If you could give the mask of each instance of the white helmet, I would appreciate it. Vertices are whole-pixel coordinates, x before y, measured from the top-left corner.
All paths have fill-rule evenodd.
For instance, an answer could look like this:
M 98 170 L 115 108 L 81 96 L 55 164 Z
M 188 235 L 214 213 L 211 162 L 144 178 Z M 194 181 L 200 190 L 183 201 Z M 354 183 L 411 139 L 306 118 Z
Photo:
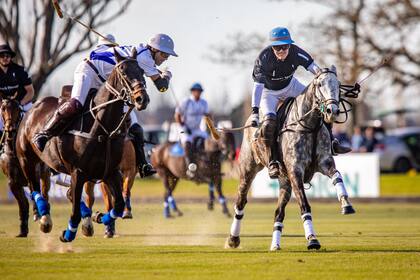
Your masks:
M 98 39 L 97 46 L 104 45 L 117 45 L 116 42 L 115 37 L 111 34 L 107 34 L 106 33 L 105 38 L 98 36 Z
M 174 48 L 174 43 L 173 41 L 168 35 L 164 34 L 157 34 L 148 40 L 148 45 L 160 51 L 176 57 L 179 56 L 175 53 Z

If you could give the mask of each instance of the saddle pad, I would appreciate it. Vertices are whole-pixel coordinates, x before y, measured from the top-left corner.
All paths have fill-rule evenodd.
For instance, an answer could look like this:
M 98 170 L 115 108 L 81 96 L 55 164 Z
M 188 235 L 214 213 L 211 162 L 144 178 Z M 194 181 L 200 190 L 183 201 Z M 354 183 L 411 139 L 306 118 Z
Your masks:
M 278 109 L 277 112 L 277 130 L 279 131 L 283 128 L 285 120 L 291 108 L 291 106 L 295 100 L 295 98 L 293 97 L 288 97 Z
M 185 154 L 185 152 L 182 146 L 179 142 L 177 142 L 170 146 L 169 152 L 170 156 L 177 157 L 183 157 Z

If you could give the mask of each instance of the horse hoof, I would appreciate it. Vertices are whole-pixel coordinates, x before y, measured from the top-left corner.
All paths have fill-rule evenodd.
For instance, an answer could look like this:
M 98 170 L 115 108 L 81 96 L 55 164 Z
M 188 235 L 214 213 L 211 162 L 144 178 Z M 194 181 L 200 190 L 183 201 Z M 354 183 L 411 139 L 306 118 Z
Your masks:
M 94 235 L 94 228 L 93 226 L 91 217 L 87 217 L 82 219 L 82 234 L 87 237 L 90 237 Z
M 72 242 L 75 238 L 77 233 L 75 232 L 73 232 L 67 229 L 68 230 L 64 230 L 62 234 L 59 238 L 61 242 L 65 243 Z
M 349 205 L 342 207 L 342 211 L 340 212 L 344 215 L 354 214 L 356 212 L 352 205 Z
M 45 233 L 47 233 L 51 232 L 53 225 L 52 220 L 49 214 L 45 215 L 40 218 L 40 230 Z
M 18 238 L 26 238 L 28 234 L 28 232 L 21 232 L 17 235 L 15 236 Z
M 182 217 L 183 216 L 183 212 L 179 210 L 177 210 L 177 213 L 178 217 Z
M 93 222 L 100 224 L 102 224 L 102 218 L 104 214 L 99 212 L 98 210 L 97 213 L 96 211 L 93 215 L 92 213 L 92 218 L 91 216 Z
M 212 202 L 208 202 L 207 207 L 209 211 L 215 210 L 214 209 L 214 204 Z
M 232 236 L 230 235 L 227 239 L 226 241 L 225 248 L 238 248 L 240 244 L 240 238 L 239 236 L 235 237 L 237 236 Z
M 270 248 L 270 251 L 277 251 L 281 250 L 280 245 L 281 244 L 272 244 Z
M 124 211 L 123 214 L 122 219 L 133 219 L 133 215 L 132 215 L 131 211 Z
M 310 250 L 318 250 L 322 247 L 321 246 L 318 240 L 316 239 L 312 239 L 308 241 L 307 249 Z

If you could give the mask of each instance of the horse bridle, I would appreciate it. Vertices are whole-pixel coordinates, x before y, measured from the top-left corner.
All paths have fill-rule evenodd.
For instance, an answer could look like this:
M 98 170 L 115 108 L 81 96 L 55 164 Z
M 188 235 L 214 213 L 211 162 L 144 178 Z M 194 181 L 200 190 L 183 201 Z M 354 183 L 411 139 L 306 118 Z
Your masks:
M 327 113 L 325 109 L 328 105 L 333 104 L 339 105 L 339 101 L 338 101 L 333 98 L 327 99 L 323 98 L 319 98 L 316 93 L 316 91 L 320 91 L 320 85 L 317 81 L 320 75 L 329 73 L 333 73 L 336 77 L 337 76 L 336 72 L 332 71 L 327 68 L 325 68 L 316 75 L 314 79 L 315 93 L 314 95 L 316 106 L 312 107 L 307 113 L 300 117 L 297 115 L 299 110 L 296 110 L 295 115 L 297 120 L 293 122 L 285 124 L 284 128 L 279 132 L 280 134 L 286 131 L 297 131 L 288 127 L 290 126 L 298 124 L 306 130 L 300 132 L 312 133 L 314 131 L 320 128 L 322 124 L 322 118 L 318 125 L 314 128 L 307 127 L 303 122 L 313 111 L 318 110 L 321 114 L 325 115 Z M 295 100 L 295 106 L 298 106 Z M 321 93 L 321 97 L 323 97 L 322 92 Z
M 23 116 L 22 113 L 23 111 L 21 106 L 19 102 L 13 98 L 3 98 L 1 102 L 1 107 L 2 109 L 4 101 L 11 102 L 17 104 L 17 109 L 19 110 L 18 115 L 16 122 L 12 123 L 12 117 L 8 117 L 7 119 L 3 119 L 4 126 L 4 130 L 2 134 L 0 140 L 0 144 L 4 141 L 6 133 L 7 133 L 7 140 L 13 140 L 14 136 L 10 137 L 13 132 L 16 132 L 20 122 L 21 121 Z M 11 128 L 5 125 L 9 122 L 13 124 Z M 1 113 L 1 118 L 3 118 L 3 116 Z
M 322 93 L 320 82 L 319 84 L 317 80 L 322 74 L 326 74 L 331 73 L 335 75 L 337 77 L 337 73 L 333 71 L 328 69 L 329 68 L 324 68 L 319 72 L 315 78 L 316 79 L 314 84 L 315 86 L 315 90 L 319 92 L 321 96 L 318 96 L 315 92 L 315 97 L 319 112 L 324 115 L 327 114 L 326 108 L 330 105 L 335 105 L 339 106 L 339 100 L 337 100 L 333 98 L 325 99 L 323 94 Z
M 132 58 L 126 58 L 116 64 L 114 68 L 117 73 L 119 79 L 123 85 L 122 89 L 119 91 L 112 86 L 108 81 L 109 80 L 105 81 L 105 86 L 108 91 L 115 96 L 115 98 L 104 103 L 98 105 L 94 107 L 93 104 L 93 99 L 91 99 L 89 112 L 90 112 L 93 118 L 97 121 L 99 125 L 110 138 L 119 133 L 121 127 L 124 123 L 126 119 L 133 109 L 135 100 L 146 87 L 144 83 L 140 82 L 136 82 L 130 85 L 127 77 L 121 70 L 120 66 L 125 63 L 130 62 L 137 62 L 137 60 Z M 111 104 L 119 101 L 123 101 L 129 108 L 120 121 L 117 127 L 112 131 L 108 131 L 105 127 L 99 120 L 94 112 Z M 141 86 L 135 89 L 137 85 Z
M 108 81 L 105 82 L 105 87 L 119 100 L 123 100 L 126 105 L 130 106 L 134 106 L 135 99 L 140 95 L 141 91 L 146 88 L 145 84 L 139 81 L 134 83 L 130 85 L 127 77 L 121 70 L 120 66 L 125 63 L 130 62 L 137 62 L 137 60 L 132 58 L 126 58 L 115 65 L 114 70 L 115 68 L 119 78 L 123 85 L 122 89 L 119 91 L 110 85 Z M 140 85 L 140 87 L 136 86 Z

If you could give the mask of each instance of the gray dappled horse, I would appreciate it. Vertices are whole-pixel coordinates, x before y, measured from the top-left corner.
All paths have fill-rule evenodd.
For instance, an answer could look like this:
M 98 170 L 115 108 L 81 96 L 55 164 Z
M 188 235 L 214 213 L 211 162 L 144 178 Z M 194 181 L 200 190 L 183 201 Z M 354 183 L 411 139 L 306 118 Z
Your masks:
M 309 183 L 315 172 L 319 172 L 331 178 L 336 189 L 338 198 L 342 205 L 342 213 L 347 215 L 355 212 L 348 200 L 348 196 L 341 176 L 335 165 L 331 152 L 331 143 L 330 136 L 322 121 L 333 123 L 339 114 L 339 83 L 336 72 L 336 68 L 332 65 L 331 69 L 323 69 L 314 79 L 301 95 L 295 99 L 281 129 L 278 134 L 279 153 L 282 159 L 280 166 L 280 175 L 278 179 L 281 187 L 279 191 L 278 204 L 275 213 L 271 250 L 279 250 L 285 212 L 285 208 L 290 199 L 292 189 L 300 207 L 308 249 L 320 249 L 320 244 L 313 230 L 311 208 L 305 194 L 304 183 Z M 258 172 L 268 165 L 267 153 L 263 153 L 262 137 L 255 137 L 257 128 L 249 128 L 245 130 L 239 160 L 240 183 L 238 189 L 237 201 L 234 207 L 235 214 L 230 234 L 225 246 L 233 248 L 239 247 L 240 241 L 240 227 L 244 212 L 244 208 L 247 202 L 247 196 L 251 183 Z M 247 124 L 251 123 L 249 118 Z

